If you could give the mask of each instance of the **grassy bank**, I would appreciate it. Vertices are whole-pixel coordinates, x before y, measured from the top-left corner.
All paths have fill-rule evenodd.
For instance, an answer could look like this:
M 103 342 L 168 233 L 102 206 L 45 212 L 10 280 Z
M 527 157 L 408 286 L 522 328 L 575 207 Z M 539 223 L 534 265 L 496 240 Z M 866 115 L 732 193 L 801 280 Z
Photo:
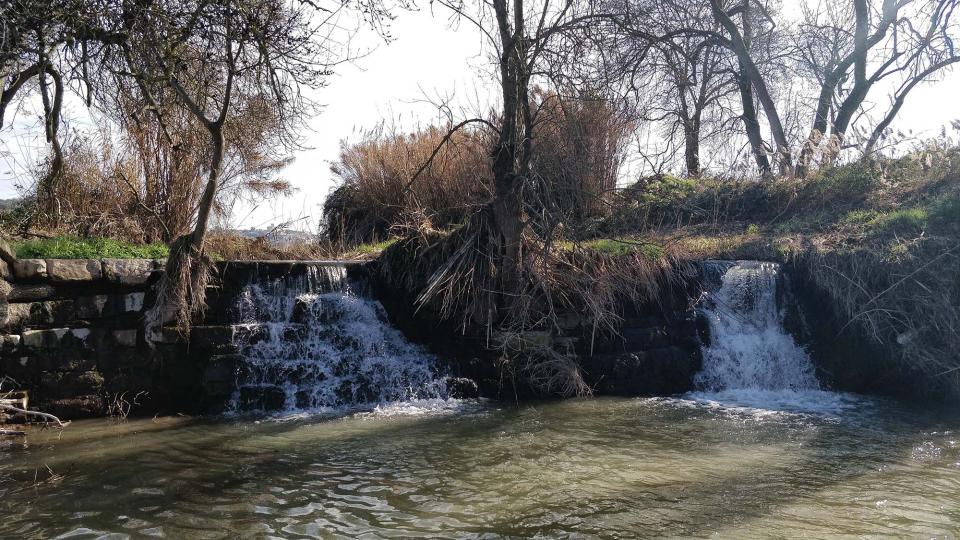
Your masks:
M 877 344 L 905 368 L 924 374 L 936 390 L 960 396 L 960 321 L 960 151 L 935 148 L 895 160 L 862 162 L 826 170 L 807 180 L 747 181 L 677 179 L 668 177 L 626 191 L 611 216 L 597 226 L 597 236 L 609 239 L 599 246 L 618 240 L 622 245 L 659 246 L 673 257 L 774 260 L 791 264 L 804 275 L 805 282 L 827 295 L 846 331 L 859 331 L 864 338 Z
M 125 259 L 134 258 L 147 258 L 154 259 L 167 257 L 169 251 L 166 245 L 159 243 L 142 245 L 109 238 L 79 238 L 68 236 L 55 237 L 14 242 L 12 246 L 19 258 L 66 259 L 90 259 L 113 258 Z

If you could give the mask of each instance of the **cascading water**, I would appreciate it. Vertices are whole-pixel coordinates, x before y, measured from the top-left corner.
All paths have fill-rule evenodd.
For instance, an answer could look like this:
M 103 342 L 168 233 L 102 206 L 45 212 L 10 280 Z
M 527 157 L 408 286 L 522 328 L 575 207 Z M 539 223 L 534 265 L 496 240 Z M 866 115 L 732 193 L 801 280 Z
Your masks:
M 709 261 L 704 268 L 708 283 L 713 282 L 713 288 L 704 295 L 701 311 L 709 322 L 710 343 L 702 348 L 703 366 L 693 381 L 699 390 L 688 395 L 699 400 L 774 409 L 792 409 L 815 410 L 837 408 L 839 395 L 822 391 L 810 356 L 783 327 L 784 314 L 778 301 L 778 285 L 781 281 L 780 264 L 752 261 Z
M 233 410 L 332 411 L 414 400 L 447 398 L 446 380 L 437 371 L 435 359 L 421 347 L 411 343 L 387 321 L 383 308 L 378 302 L 360 293 L 358 285 L 348 280 L 345 265 L 309 265 L 306 275 L 259 281 L 249 284 L 241 293 L 237 308 L 239 324 L 234 325 L 234 343 L 245 359 L 233 400 Z

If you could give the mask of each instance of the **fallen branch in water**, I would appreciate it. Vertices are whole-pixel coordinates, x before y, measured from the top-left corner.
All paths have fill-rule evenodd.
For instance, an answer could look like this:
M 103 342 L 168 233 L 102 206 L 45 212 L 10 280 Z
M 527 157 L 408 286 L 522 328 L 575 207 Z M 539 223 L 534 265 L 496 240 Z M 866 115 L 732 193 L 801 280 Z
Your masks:
M 40 417 L 50 422 L 56 423 L 58 427 L 63 428 L 64 424 L 59 418 L 52 414 L 35 411 L 31 411 L 10 405 L 0 403 L 0 410 L 12 411 L 13 412 Z

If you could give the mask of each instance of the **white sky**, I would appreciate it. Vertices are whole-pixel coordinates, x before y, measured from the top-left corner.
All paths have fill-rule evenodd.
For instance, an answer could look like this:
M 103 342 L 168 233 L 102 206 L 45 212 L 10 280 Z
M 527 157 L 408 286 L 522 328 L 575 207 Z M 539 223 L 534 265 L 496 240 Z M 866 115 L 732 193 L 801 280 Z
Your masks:
M 418 12 L 401 12 L 392 26 L 393 42 L 385 44 L 369 30 L 356 37 L 355 46 L 373 51 L 354 65 L 341 66 L 328 86 L 316 92 L 313 97 L 326 108 L 310 123 L 311 131 L 305 135 L 307 148 L 297 153 L 294 161 L 283 174 L 298 190 L 288 198 L 253 205 L 245 204 L 235 209 L 232 226 L 239 228 L 264 228 L 274 224 L 303 218 L 295 228 L 315 230 L 323 201 L 335 182 L 328 166 L 337 158 L 341 140 L 357 141 L 362 131 L 392 118 L 405 128 L 434 121 L 438 116 L 436 107 L 427 102 L 427 98 L 451 97 L 456 108 L 476 112 L 488 109 L 493 103 L 489 98 L 494 82 L 486 57 L 481 55 L 482 42 L 479 33 L 465 22 L 458 28 L 450 28 L 445 12 L 432 13 L 426 8 Z M 960 119 L 960 71 L 935 84 L 917 88 L 900 113 L 895 128 L 933 135 L 952 120 Z M 43 148 L 38 124 L 21 121 L 13 129 L 6 127 L 0 134 L 0 198 L 16 196 L 15 177 L 25 172 L 23 155 L 38 157 Z

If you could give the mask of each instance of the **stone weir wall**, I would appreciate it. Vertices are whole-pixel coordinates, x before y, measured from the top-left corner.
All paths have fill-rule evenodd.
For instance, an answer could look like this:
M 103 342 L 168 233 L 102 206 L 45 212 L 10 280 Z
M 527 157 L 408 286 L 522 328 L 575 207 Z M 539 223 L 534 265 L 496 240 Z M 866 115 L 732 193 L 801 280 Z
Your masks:
M 71 418 L 105 413 L 111 406 L 146 401 L 153 382 L 152 358 L 145 351 L 141 327 L 142 314 L 148 302 L 150 285 L 159 277 L 164 260 L 69 260 L 15 259 L 7 252 L 0 264 L 0 376 L 2 390 L 23 389 L 28 391 L 31 404 L 41 406 L 44 410 Z
M 558 328 L 528 332 L 527 339 L 558 351 L 574 351 L 583 376 L 595 395 L 639 396 L 644 395 L 671 395 L 693 390 L 693 378 L 700 370 L 702 362 L 700 344 L 706 338 L 707 326 L 697 315 L 694 305 L 701 292 L 702 276 L 695 272 L 686 279 L 664 284 L 658 301 L 639 304 L 624 300 L 620 312 L 622 319 L 617 335 L 607 335 L 596 331 L 584 313 L 571 311 L 560 314 Z M 384 304 L 392 323 L 414 341 L 424 344 L 449 366 L 453 376 L 474 381 L 483 397 L 512 400 L 543 396 L 524 382 L 521 368 L 503 360 L 486 346 L 500 338 L 496 335 L 466 333 L 456 324 L 438 319 L 429 309 L 414 309 L 414 298 L 408 293 L 395 287 L 374 262 L 368 270 L 374 295 Z
M 0 388 L 28 390 L 31 406 L 69 419 L 110 414 L 131 414 L 221 412 L 228 405 L 244 362 L 233 343 L 238 295 L 251 281 L 300 276 L 319 265 L 344 263 L 281 261 L 259 262 L 230 261 L 217 264 L 215 280 L 207 292 L 208 309 L 186 337 L 174 328 L 166 328 L 148 345 L 144 335 L 143 314 L 154 302 L 153 286 L 162 273 L 164 260 L 16 260 L 9 252 L 0 251 L 0 339 L 0 379 L 7 377 Z M 585 375 L 597 394 L 618 395 L 671 394 L 689 390 L 700 365 L 698 326 L 690 303 L 699 290 L 696 280 L 670 288 L 656 304 L 626 307 L 620 337 L 597 337 L 578 313 L 565 314 L 562 330 L 537 336 L 552 346 L 576 349 Z M 426 320 L 408 308 L 412 305 L 395 291 L 387 290 L 375 280 L 375 264 L 346 263 L 349 280 L 371 284 L 374 293 L 385 305 L 393 323 L 412 339 L 428 346 L 448 365 L 454 376 L 475 380 L 482 396 L 512 400 L 533 395 L 528 389 L 517 388 L 510 366 L 499 362 L 483 347 L 482 338 L 466 336 L 440 322 Z
M 332 263 L 288 261 L 232 261 L 216 263 L 215 277 L 207 292 L 208 309 L 186 337 L 174 328 L 163 328 L 149 345 L 144 337 L 143 315 L 154 304 L 154 285 L 163 272 L 164 260 L 105 259 L 101 260 L 64 260 L 18 259 L 0 244 L 0 391 L 27 390 L 31 407 L 69 419 L 95 416 L 131 414 L 221 412 L 232 395 L 242 360 L 233 344 L 234 311 L 238 295 L 250 281 L 304 275 L 308 268 Z M 347 264 L 350 275 L 361 272 L 362 264 Z

